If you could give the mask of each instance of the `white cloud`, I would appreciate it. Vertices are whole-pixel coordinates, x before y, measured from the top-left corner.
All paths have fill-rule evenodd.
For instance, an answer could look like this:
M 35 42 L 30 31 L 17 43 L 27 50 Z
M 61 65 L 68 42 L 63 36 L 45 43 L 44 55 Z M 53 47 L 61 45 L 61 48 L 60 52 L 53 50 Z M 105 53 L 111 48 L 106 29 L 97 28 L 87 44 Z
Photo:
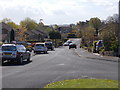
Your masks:
M 6 17 L 10 18 L 17 23 L 18 23 L 26 17 L 29 17 L 36 20 L 38 22 L 40 18 L 43 18 L 45 23 L 47 24 L 51 24 L 55 23 L 59 24 L 68 23 L 74 23 L 79 21 L 82 20 L 90 19 L 92 17 L 97 16 L 101 18 L 102 19 L 106 19 L 106 17 L 111 15 L 115 13 L 117 13 L 118 9 L 118 1 L 120 0 L 0 0 L 0 5 L 1 11 L 0 20 Z

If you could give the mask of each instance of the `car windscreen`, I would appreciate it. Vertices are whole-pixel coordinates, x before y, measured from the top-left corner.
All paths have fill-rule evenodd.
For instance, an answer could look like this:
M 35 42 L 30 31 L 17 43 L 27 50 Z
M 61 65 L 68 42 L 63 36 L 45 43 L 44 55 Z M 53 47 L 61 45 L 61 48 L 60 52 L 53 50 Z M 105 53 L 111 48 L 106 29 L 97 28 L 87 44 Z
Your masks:
M 44 44 L 36 44 L 36 47 L 44 47 Z
M 16 47 L 14 46 L 2 46 L 2 51 L 16 51 Z

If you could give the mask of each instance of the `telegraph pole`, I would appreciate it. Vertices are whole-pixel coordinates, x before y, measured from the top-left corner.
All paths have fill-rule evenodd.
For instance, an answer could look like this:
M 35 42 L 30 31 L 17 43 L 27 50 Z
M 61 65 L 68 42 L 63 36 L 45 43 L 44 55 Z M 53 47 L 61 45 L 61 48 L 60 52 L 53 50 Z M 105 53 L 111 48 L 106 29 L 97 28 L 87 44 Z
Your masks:
M 118 48 L 118 54 L 120 59 L 120 0 L 119 1 L 119 18 L 117 19 L 119 19 L 118 32 L 119 32 L 118 37 L 118 43 L 119 47 Z

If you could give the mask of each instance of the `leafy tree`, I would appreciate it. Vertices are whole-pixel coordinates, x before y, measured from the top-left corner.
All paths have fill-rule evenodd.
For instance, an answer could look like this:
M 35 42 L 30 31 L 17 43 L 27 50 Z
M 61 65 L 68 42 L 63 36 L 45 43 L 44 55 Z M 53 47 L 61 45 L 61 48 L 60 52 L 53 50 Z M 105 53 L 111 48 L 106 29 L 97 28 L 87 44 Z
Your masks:
M 56 24 L 53 26 L 54 30 L 58 30 L 59 26 Z
M 68 38 L 76 38 L 76 35 L 73 33 L 68 33 L 67 39 Z
M 91 27 L 87 26 L 89 27 L 87 27 L 83 29 L 82 28 L 81 34 L 82 32 L 82 39 L 84 40 L 84 44 L 86 44 L 88 46 L 92 46 L 93 42 L 95 37 L 94 38 L 95 30 L 95 29 Z
M 5 23 L 11 22 L 11 19 L 7 18 L 5 18 L 1 21 Z
M 18 29 L 19 26 L 13 22 L 8 22 L 7 24 L 11 26 L 12 28 L 17 29 Z
M 17 31 L 17 35 L 19 35 L 19 39 L 17 40 L 24 41 L 25 41 L 27 36 L 26 36 L 25 32 L 27 31 L 27 28 L 23 26 L 20 25 L 18 30 Z
M 27 30 L 33 30 L 37 28 L 38 26 L 38 24 L 33 20 L 27 17 L 28 18 L 25 18 L 22 22 L 21 20 L 20 25 L 27 28 Z
M 112 23 L 110 22 L 114 23 L 118 23 L 119 21 L 118 17 L 119 19 L 119 15 L 117 14 L 115 14 L 112 16 L 107 17 L 106 22 L 107 23 Z
M 49 31 L 49 35 L 50 39 L 61 39 L 61 34 L 57 31 L 51 31 L 50 33 Z
M 96 18 L 91 18 L 89 23 L 96 31 L 96 35 L 98 35 L 98 30 L 101 25 L 101 20 L 99 18 L 95 17 Z
M 8 18 L 5 18 L 1 21 L 9 25 L 10 26 L 15 29 L 18 29 L 18 25 L 12 21 L 12 20 Z
M 49 32 L 49 38 L 53 40 L 55 43 L 55 47 L 57 47 L 57 39 L 61 39 L 61 35 L 58 31 L 52 30 L 54 31 Z
M 103 24 L 102 28 L 100 32 L 100 35 L 99 35 L 103 41 L 104 42 L 104 46 L 106 51 L 111 51 L 118 52 L 118 19 L 119 21 L 118 16 L 119 18 L 118 14 L 114 14 L 113 16 L 106 17 L 108 18 L 105 20 L 104 26 Z

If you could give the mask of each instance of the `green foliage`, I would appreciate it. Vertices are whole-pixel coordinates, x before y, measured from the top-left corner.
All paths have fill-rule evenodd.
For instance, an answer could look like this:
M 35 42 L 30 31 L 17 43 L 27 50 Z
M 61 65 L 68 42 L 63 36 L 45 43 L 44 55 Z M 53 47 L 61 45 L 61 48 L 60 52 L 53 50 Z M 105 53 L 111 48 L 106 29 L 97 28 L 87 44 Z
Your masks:
M 96 33 L 97 36 L 98 34 L 98 30 L 101 24 L 101 20 L 99 18 L 95 17 L 96 18 L 91 18 L 89 23 L 94 29 L 95 27 Z
M 114 52 L 118 52 L 118 40 L 116 40 L 111 43 L 111 48 Z
M 24 20 L 20 22 L 20 26 L 21 25 L 27 28 L 27 30 L 32 30 L 37 29 L 38 25 L 35 21 L 29 18 L 25 18 Z
M 5 23 L 12 22 L 12 20 L 8 18 L 5 18 L 1 21 Z
M 11 26 L 12 28 L 17 29 L 18 29 L 19 26 L 13 22 L 8 22 L 7 24 Z
M 67 39 L 68 38 L 76 38 L 76 35 L 73 33 L 68 33 Z
M 118 50 L 118 27 L 117 23 L 113 23 L 109 22 L 110 23 L 107 23 L 105 28 L 104 28 L 100 34 L 100 36 L 103 40 L 104 46 L 106 51 L 112 51 L 117 52 Z
M 18 29 L 18 25 L 12 21 L 12 20 L 8 18 L 5 18 L 1 21 L 9 25 L 10 26 L 15 29 Z
M 61 34 L 57 31 L 51 31 L 50 33 L 49 31 L 49 35 L 50 39 L 61 39 Z

